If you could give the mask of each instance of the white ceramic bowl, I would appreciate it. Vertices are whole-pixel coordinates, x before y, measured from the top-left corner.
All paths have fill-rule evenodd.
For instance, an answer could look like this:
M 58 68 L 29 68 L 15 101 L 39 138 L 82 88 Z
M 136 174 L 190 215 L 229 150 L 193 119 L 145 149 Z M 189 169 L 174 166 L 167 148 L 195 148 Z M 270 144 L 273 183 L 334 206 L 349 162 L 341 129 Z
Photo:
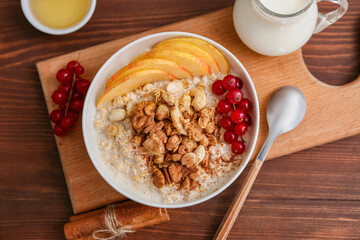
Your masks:
M 96 0 L 91 0 L 90 2 L 90 6 L 88 11 L 84 18 L 78 23 L 68 28 L 61 29 L 53 28 L 47 26 L 38 21 L 38 20 L 33 14 L 31 10 L 30 4 L 31 0 L 21 0 L 21 4 L 22 10 L 25 16 L 30 23 L 31 24 L 38 30 L 48 34 L 55 35 L 61 35 L 68 34 L 74 32 L 78 30 L 86 24 L 90 19 L 94 12 L 96 4 Z
M 220 193 L 230 185 L 241 173 L 248 163 L 253 152 L 257 140 L 259 128 L 259 104 L 255 88 L 249 75 L 243 66 L 233 54 L 219 44 L 207 38 L 195 34 L 183 32 L 164 32 L 147 36 L 139 39 L 123 47 L 107 60 L 97 73 L 92 82 L 87 94 L 84 105 L 82 121 L 83 136 L 88 153 L 95 167 L 100 174 L 106 181 L 110 185 L 121 194 L 133 200 L 143 204 L 155 207 L 170 208 L 176 208 L 185 207 L 201 203 L 215 196 Z M 94 127 L 94 119 L 96 112 L 96 101 L 104 89 L 105 84 L 109 77 L 120 68 L 128 64 L 134 58 L 146 50 L 151 48 L 157 43 L 163 40 L 177 37 L 192 37 L 201 39 L 207 41 L 221 51 L 229 62 L 232 73 L 236 73 L 244 82 L 244 88 L 247 93 L 246 96 L 252 100 L 253 104 L 252 114 L 253 118 L 253 123 L 248 132 L 250 139 L 248 143 L 248 149 L 241 165 L 231 178 L 223 185 L 213 192 L 200 198 L 186 202 L 176 203 L 167 203 L 155 202 L 134 191 L 125 185 L 114 180 L 108 168 L 102 158 L 98 146 L 96 134 Z

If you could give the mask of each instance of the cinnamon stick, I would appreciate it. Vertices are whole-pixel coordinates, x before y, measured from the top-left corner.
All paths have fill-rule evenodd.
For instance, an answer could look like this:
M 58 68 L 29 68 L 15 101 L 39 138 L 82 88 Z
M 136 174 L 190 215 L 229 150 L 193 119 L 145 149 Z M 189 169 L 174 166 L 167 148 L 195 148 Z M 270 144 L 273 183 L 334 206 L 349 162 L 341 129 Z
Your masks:
M 126 202 L 119 203 L 115 205 L 115 215 L 118 222 L 123 226 L 129 226 L 133 230 L 139 229 L 144 227 L 148 227 L 157 224 L 163 223 L 169 221 L 169 217 L 166 209 L 149 207 L 132 201 L 124 201 Z M 65 236 L 67 240 L 88 240 L 93 239 L 92 236 L 93 232 L 97 230 L 105 229 L 104 221 L 105 219 L 105 213 L 106 207 L 92 212 L 82 214 L 74 216 L 70 218 L 70 222 L 64 225 L 64 230 Z

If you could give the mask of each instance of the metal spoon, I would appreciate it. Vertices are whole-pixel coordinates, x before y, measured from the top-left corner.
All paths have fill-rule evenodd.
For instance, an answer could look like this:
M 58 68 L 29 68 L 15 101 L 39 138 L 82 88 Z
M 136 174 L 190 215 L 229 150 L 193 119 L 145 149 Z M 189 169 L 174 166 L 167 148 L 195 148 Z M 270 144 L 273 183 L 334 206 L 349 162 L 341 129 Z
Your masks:
M 214 240 L 226 239 L 248 195 L 253 184 L 266 157 L 275 139 L 280 135 L 294 129 L 302 120 L 306 111 L 306 100 L 302 91 L 295 87 L 291 86 L 285 86 L 276 91 L 270 100 L 267 106 L 267 118 L 269 129 L 269 134 L 245 180 L 240 191 L 232 203 L 227 213 L 218 229 L 213 239 Z

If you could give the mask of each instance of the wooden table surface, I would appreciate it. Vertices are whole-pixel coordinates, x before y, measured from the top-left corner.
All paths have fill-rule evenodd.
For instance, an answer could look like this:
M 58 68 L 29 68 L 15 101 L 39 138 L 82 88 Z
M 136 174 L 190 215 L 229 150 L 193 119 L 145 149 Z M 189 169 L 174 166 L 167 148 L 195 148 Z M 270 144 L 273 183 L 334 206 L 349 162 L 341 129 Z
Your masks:
M 185 19 L 232 5 L 234 0 L 181 0 L 102 0 L 98 2 L 94 15 L 88 24 L 77 32 L 64 36 L 50 36 L 37 31 L 26 20 L 21 11 L 20 1 L 10 0 L 1 0 L 0 5 L 0 187 L 0 239 L 64 239 L 62 227 L 72 213 L 68 195 L 38 76 L 35 67 L 35 62 L 76 50 L 119 38 L 159 26 Z M 360 239 L 360 135 L 349 138 L 290 155 L 265 163 L 229 237 L 233 239 Z M 360 74 L 360 7 L 359 0 L 350 0 L 349 11 L 340 21 L 321 33 L 313 37 L 303 48 L 305 61 L 311 72 L 319 79 L 330 84 L 340 85 L 353 81 Z M 188 208 L 169 210 L 171 222 L 142 230 L 130 235 L 128 239 L 211 239 L 222 219 L 236 192 L 240 187 L 248 169 L 234 184 L 221 194 L 208 202 Z M 321 5 L 321 10 L 326 11 L 334 9 L 333 5 Z M 329 116 L 329 125 L 332 118 L 338 116 Z

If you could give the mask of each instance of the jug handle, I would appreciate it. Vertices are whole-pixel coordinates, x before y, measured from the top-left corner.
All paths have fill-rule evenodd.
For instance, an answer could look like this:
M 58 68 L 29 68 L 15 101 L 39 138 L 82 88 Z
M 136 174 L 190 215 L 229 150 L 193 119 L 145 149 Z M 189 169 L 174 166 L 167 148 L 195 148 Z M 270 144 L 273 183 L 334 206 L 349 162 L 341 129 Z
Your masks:
M 318 22 L 315 28 L 314 33 L 318 33 L 322 31 L 329 26 L 334 23 L 342 17 L 346 12 L 348 8 L 348 1 L 346 0 L 317 0 L 317 2 L 329 2 L 337 4 L 341 7 L 333 11 L 326 14 L 320 13 L 318 13 Z

